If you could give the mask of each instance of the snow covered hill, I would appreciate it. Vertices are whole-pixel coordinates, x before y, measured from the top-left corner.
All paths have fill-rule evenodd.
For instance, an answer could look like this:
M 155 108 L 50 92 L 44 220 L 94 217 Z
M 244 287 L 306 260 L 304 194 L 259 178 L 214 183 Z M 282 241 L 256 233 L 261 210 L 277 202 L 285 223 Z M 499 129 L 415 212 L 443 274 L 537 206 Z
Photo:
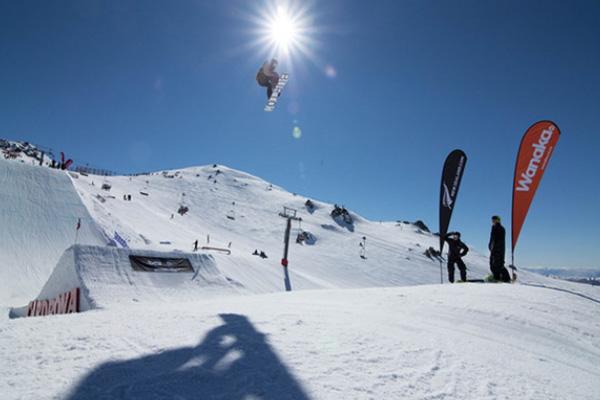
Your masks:
M 104 246 L 109 243 L 136 249 L 172 252 L 191 252 L 195 240 L 199 240 L 199 246 L 212 248 L 201 252 L 213 255 L 219 271 L 238 283 L 246 293 L 276 292 L 284 289 L 280 263 L 286 220 L 279 215 L 284 206 L 296 209 L 301 222 L 294 222 L 289 258 L 292 289 L 301 289 L 388 286 L 439 282 L 439 263 L 423 254 L 428 247 L 437 245 L 438 238 L 412 224 L 371 222 L 351 212 L 352 224 L 331 217 L 332 205 L 313 200 L 311 208 L 306 206 L 306 198 L 292 194 L 259 178 L 221 166 L 207 166 L 129 177 L 101 177 L 26 165 L 2 160 L 2 197 L 6 206 L 2 215 L 3 234 L 1 271 L 4 277 L 2 305 L 21 306 L 37 294 L 55 266 L 62 252 L 75 242 Z M 484 259 L 473 252 L 467 259 L 472 276 L 481 277 L 487 273 Z M 365 258 L 360 258 L 363 236 L 366 244 Z M 254 250 L 266 252 L 266 259 L 253 255 Z M 301 232 L 307 240 L 300 244 L 295 240 Z M 81 219 L 81 230 L 74 230 Z M 176 211 L 187 208 L 183 215 Z
M 29 165 L 39 165 L 48 166 L 52 165 L 54 155 L 48 150 L 47 152 L 39 149 L 34 145 L 27 142 L 13 141 L 2 139 L 0 137 L 0 158 L 20 162 Z
M 353 222 L 350 226 L 340 219 L 334 220 L 330 215 L 335 206 L 310 199 L 314 207 L 310 208 L 305 205 L 307 198 L 293 194 L 253 176 L 222 166 L 206 166 L 133 177 L 117 177 L 103 178 L 81 176 L 73 181 L 84 202 L 100 226 L 111 236 L 116 232 L 125 239 L 130 247 L 151 249 L 191 251 L 196 238 L 202 245 L 232 250 L 230 256 L 215 251 L 214 256 L 220 269 L 240 282 L 252 292 L 278 291 L 282 289 L 280 263 L 282 256 L 285 221 L 279 214 L 286 207 L 296 209 L 302 221 L 293 225 L 292 242 L 289 258 L 293 289 L 404 285 L 439 282 L 439 262 L 426 257 L 424 253 L 429 246 L 437 247 L 438 238 L 410 224 L 391 222 L 382 223 L 369 221 L 350 211 Z M 474 252 L 468 260 L 473 275 L 479 277 L 487 273 L 484 260 Z M 300 232 L 310 233 L 311 243 L 297 244 L 295 240 Z M 366 237 L 366 259 L 360 258 L 360 242 Z M 265 251 L 269 259 L 252 256 L 254 250 Z M 177 213 L 181 206 L 189 210 L 183 216 Z M 122 196 L 130 194 L 133 200 L 124 201 Z M 109 191 L 99 189 L 103 185 L 111 186 Z
M 135 176 L 105 177 L 62 171 L 0 159 L 0 305 L 7 309 L 0 321 L 1 397 L 9 399 L 173 399 L 340 399 L 408 398 L 413 399 L 596 399 L 600 394 L 600 288 L 561 281 L 522 270 L 518 285 L 465 283 L 439 286 L 440 262 L 425 255 L 426 249 L 438 246 L 438 237 L 411 223 L 372 222 L 350 211 L 333 218 L 334 205 L 292 194 L 259 178 L 222 166 L 213 165 Z M 75 285 L 81 288 L 83 313 L 45 317 L 8 319 L 8 306 L 19 308 L 34 298 L 51 298 Z M 163 274 L 133 271 L 130 256 L 186 257 L 191 263 L 191 272 Z M 279 215 L 285 207 L 295 209 L 302 222 L 294 221 L 289 259 L 292 293 L 284 292 L 281 258 L 286 220 Z M 472 250 L 466 258 L 470 277 L 480 278 L 488 274 L 487 257 Z M 254 250 L 266 252 L 268 259 L 253 255 Z M 200 249 L 192 251 L 196 239 Z

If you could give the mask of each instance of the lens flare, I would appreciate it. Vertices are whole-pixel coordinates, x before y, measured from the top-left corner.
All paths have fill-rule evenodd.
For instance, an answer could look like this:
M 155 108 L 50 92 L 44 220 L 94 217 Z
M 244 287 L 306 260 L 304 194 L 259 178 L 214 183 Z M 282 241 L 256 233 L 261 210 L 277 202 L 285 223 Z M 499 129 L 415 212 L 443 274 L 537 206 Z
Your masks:
M 300 127 L 298 126 L 294 126 L 292 133 L 292 136 L 296 139 L 300 139 L 302 135 L 302 132 Z
M 273 24 L 270 31 L 271 40 L 278 49 L 286 53 L 289 52 L 290 46 L 294 45 L 297 39 L 297 35 L 298 33 L 295 21 L 291 18 L 283 7 L 279 7 L 273 20 Z

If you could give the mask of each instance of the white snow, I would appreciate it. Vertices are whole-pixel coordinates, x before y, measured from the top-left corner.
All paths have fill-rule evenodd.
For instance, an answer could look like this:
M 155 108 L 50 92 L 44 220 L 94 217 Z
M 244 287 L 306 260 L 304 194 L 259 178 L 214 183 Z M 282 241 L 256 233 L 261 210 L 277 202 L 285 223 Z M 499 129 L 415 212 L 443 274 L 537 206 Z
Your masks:
M 64 250 L 75 242 L 77 219 L 82 219 L 82 226 L 78 234 L 78 243 L 102 245 L 107 244 L 107 239 L 92 219 L 76 192 L 65 172 L 52 169 L 13 162 L 0 159 L 0 249 L 0 305 L 22 305 L 36 296 L 48 278 Z
M 336 223 L 329 214 L 334 206 L 311 199 L 317 208 L 310 212 L 304 205 L 305 199 L 253 176 L 222 166 L 205 166 L 131 177 L 87 176 L 0 160 L 0 305 L 7 311 L 0 321 L 1 399 L 181 398 L 226 399 L 370 399 L 393 398 L 422 399 L 593 399 L 600 398 L 600 289 L 520 271 L 519 284 L 440 284 L 439 263 L 422 254 L 430 246 L 437 248 L 438 238 L 409 224 L 371 222 L 353 213 L 354 227 Z M 8 307 L 21 307 L 34 298 L 45 299 L 72 288 L 77 283 L 83 291 L 83 313 L 44 317 L 8 319 Z M 302 229 L 317 238 L 315 244 L 295 244 L 300 225 L 294 221 L 289 254 L 292 292 L 284 292 L 281 260 L 285 222 L 278 214 L 285 206 L 297 209 Z M 193 265 L 194 273 L 156 273 L 133 271 L 128 262 L 129 254 L 187 257 Z M 472 279 L 488 275 L 487 258 L 473 249 L 465 259 Z M 126 240 L 129 250 L 106 245 L 116 233 Z M 191 251 L 196 238 L 201 246 L 232 250 L 230 255 L 212 250 Z M 361 237 L 366 237 L 366 260 L 359 258 Z M 267 260 L 250 254 L 256 249 L 267 252 Z M 79 217 L 82 221 L 75 247 L 75 226 Z M 187 214 L 178 215 L 179 206 L 189 207 Z M 131 193 L 131 202 L 122 198 Z
M 3 325 L 0 348 L 4 361 L 2 390 L 3 398 L 128 399 L 345 399 L 597 399 L 600 392 L 600 305 L 565 293 L 516 285 L 490 285 L 464 284 L 370 289 L 323 290 L 223 298 L 183 304 L 174 303 L 131 306 L 61 316 L 17 319 Z

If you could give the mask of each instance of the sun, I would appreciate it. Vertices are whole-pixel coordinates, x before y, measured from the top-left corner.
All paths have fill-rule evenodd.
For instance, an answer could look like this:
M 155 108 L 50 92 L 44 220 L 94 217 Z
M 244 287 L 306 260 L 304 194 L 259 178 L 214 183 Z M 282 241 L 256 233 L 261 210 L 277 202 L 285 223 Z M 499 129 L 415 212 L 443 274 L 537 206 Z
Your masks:
M 276 47 L 276 50 L 281 51 L 285 53 L 289 53 L 290 49 L 295 47 L 298 43 L 299 33 L 296 21 L 289 14 L 287 10 L 280 6 L 272 19 L 271 23 L 272 25 L 269 33 L 272 45 Z
M 301 59 L 308 59 L 314 63 L 317 63 L 316 51 L 318 44 L 314 36 L 317 29 L 314 25 L 314 18 L 311 12 L 312 1 L 308 0 L 299 1 L 293 0 L 267 0 L 263 2 L 255 2 L 255 6 L 245 12 L 240 13 L 241 17 L 251 23 L 251 27 L 247 32 L 245 50 L 250 51 L 254 54 L 253 59 L 266 60 L 272 58 L 277 58 L 282 66 L 287 69 L 293 68 L 292 64 L 302 64 Z

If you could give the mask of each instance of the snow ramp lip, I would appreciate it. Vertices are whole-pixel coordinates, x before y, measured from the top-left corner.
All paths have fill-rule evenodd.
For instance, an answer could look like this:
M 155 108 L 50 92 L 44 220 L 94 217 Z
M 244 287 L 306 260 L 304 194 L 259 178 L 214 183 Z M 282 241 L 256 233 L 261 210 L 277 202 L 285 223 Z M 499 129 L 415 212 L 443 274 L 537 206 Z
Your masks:
M 64 252 L 48 280 L 37 297 L 26 306 L 10 309 L 10 318 L 86 311 L 99 308 L 107 309 L 123 307 L 129 304 L 160 303 L 178 303 L 214 297 L 221 295 L 239 293 L 239 285 L 221 273 L 212 255 L 200 253 L 165 252 L 90 245 L 73 245 Z M 68 303 L 75 301 L 70 297 L 77 297 L 77 306 Z

